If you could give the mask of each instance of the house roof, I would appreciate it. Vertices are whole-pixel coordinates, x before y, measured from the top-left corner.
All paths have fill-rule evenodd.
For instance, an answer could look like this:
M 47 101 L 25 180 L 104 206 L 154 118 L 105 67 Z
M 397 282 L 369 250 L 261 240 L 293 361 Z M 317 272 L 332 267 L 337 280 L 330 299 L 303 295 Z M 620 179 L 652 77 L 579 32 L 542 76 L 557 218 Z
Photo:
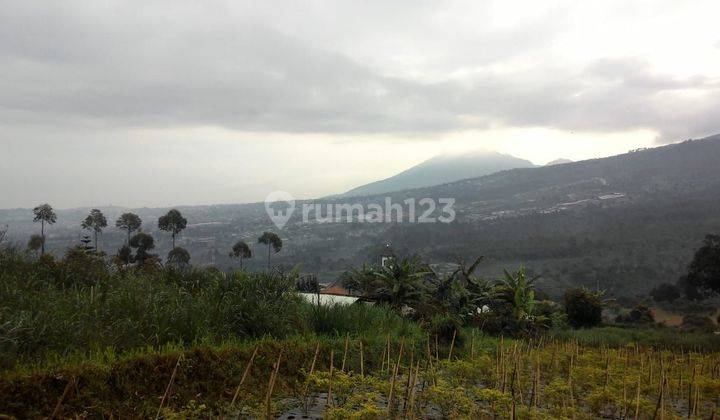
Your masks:
M 339 281 L 335 281 L 321 290 L 320 293 L 323 294 L 341 296 L 355 296 L 355 294 L 351 293 L 348 289 L 341 285 Z

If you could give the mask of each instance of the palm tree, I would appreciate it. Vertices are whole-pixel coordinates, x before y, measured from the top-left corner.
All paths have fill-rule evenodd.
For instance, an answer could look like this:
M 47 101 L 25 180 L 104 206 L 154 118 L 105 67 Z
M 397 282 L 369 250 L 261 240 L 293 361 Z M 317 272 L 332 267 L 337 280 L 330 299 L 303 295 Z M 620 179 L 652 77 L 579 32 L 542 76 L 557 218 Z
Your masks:
M 57 220 L 57 216 L 53 209 L 49 204 L 45 203 L 37 206 L 33 210 L 34 216 L 34 222 L 41 221 L 41 236 L 43 239 L 41 246 L 41 256 L 44 255 L 45 249 L 45 242 L 44 227 L 45 223 L 50 225 L 54 224 Z
M 187 220 L 183 217 L 179 211 L 175 209 L 171 209 L 166 215 L 160 217 L 158 221 L 158 226 L 161 230 L 171 232 L 172 236 L 172 248 L 175 248 L 175 240 L 176 236 L 183 230 L 184 230 L 187 224 Z
M 270 232 L 264 232 L 258 239 L 258 243 L 268 245 L 267 264 L 267 270 L 270 271 L 270 266 L 271 248 L 277 254 L 282 248 L 283 244 L 281 238 L 277 234 Z
M 228 255 L 231 257 L 238 258 L 240 261 L 240 270 L 244 269 L 243 268 L 243 258 L 251 258 L 252 254 L 251 250 L 249 246 L 246 242 L 240 240 L 234 244 L 232 248 L 232 252 Z
M 188 266 L 190 261 L 190 255 L 188 251 L 181 247 L 176 247 L 171 250 L 168 255 L 168 263 L 176 266 L 180 268 L 184 268 Z
M 376 286 L 375 297 L 378 301 L 388 303 L 393 309 L 400 310 L 404 306 L 409 306 L 418 302 L 425 292 L 425 286 L 422 281 L 436 274 L 430 268 L 430 267 L 422 263 L 419 257 L 409 258 L 405 258 L 398 264 L 387 265 L 375 273 L 377 285 Z
M 102 212 L 98 209 L 92 209 L 90 213 L 86 218 L 81 224 L 82 228 L 93 231 L 94 235 L 94 248 L 97 253 L 98 249 L 98 244 L 97 240 L 98 234 L 102 232 L 103 228 L 107 227 L 107 221 L 105 217 Z
M 127 242 L 129 245 L 130 238 L 132 233 L 140 228 L 142 224 L 142 220 L 137 214 L 131 213 L 124 213 L 116 220 L 115 226 L 120 229 L 127 231 Z

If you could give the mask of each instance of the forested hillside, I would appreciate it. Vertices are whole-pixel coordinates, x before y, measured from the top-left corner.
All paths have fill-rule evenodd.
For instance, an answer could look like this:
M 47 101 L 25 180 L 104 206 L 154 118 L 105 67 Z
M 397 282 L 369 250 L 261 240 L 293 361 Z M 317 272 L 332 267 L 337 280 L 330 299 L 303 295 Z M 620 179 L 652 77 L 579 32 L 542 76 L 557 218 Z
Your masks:
M 342 270 L 365 261 L 375 261 L 387 241 L 398 254 L 420 254 L 441 271 L 448 269 L 459 259 L 483 255 L 487 257 L 481 270 L 488 278 L 499 275 L 502 267 L 525 264 L 532 273 L 543 275 L 538 286 L 553 295 L 572 284 L 607 289 L 611 295 L 630 296 L 646 293 L 656 285 L 664 282 L 673 283 L 681 275 L 706 234 L 720 231 L 720 135 L 692 141 L 605 158 L 543 167 L 508 170 L 490 175 L 436 186 L 367 197 L 324 199 L 319 203 L 383 203 L 388 195 L 394 203 L 410 198 L 456 198 L 457 219 L 452 224 L 374 223 L 301 223 L 301 211 L 296 211 L 288 225 L 279 232 L 285 244 L 275 261 L 285 265 L 302 264 L 302 271 L 319 275 L 320 281 L 333 281 Z M 191 252 L 193 264 L 212 264 L 228 269 L 236 263 L 226 255 L 236 240 L 245 239 L 252 243 L 263 230 L 275 229 L 267 217 L 263 203 L 240 205 L 179 207 L 188 220 L 188 226 L 179 239 L 179 244 Z M 58 224 L 49 229 L 48 248 L 57 254 L 78 241 L 80 221 L 87 210 L 58 211 Z M 30 210 L 0 211 L 0 225 L 10 224 L 9 238 L 21 243 L 36 231 Z M 101 248 L 112 254 L 125 240 L 122 232 L 108 229 L 101 239 Z M 165 255 L 170 246 L 169 236 L 157 233 L 159 255 Z M 137 213 L 146 221 L 163 213 L 166 209 L 137 209 Z M 250 269 L 263 267 L 262 257 L 246 261 Z M 107 218 L 113 219 L 122 209 L 106 209 Z M 150 222 L 143 227 L 150 232 L 158 229 Z

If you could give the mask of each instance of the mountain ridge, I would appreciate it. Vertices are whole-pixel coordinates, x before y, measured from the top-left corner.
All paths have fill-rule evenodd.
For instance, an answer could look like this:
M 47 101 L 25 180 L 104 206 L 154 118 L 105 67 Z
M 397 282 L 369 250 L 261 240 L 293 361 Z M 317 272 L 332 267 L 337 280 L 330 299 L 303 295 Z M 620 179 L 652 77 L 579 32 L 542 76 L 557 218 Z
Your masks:
M 504 170 L 525 167 L 536 167 L 530 161 L 505 154 L 489 151 L 476 151 L 462 154 L 441 154 L 431 158 L 390 177 L 362 185 L 351 189 L 336 197 L 351 197 L 366 196 L 431 186 L 486 175 Z

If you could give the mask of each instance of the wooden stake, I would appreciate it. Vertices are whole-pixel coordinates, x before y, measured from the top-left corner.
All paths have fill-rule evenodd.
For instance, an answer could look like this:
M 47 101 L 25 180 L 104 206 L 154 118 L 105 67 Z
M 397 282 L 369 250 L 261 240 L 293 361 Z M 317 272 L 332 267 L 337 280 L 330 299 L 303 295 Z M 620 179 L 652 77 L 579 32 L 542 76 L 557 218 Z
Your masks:
M 412 383 L 410 393 L 409 409 L 410 415 L 411 420 L 415 418 L 415 412 L 414 408 L 415 402 L 415 386 L 416 388 L 419 372 L 419 367 L 420 361 L 418 360 L 416 365 L 415 372 Z M 408 407 L 406 407 L 406 416 L 408 411 Z
M 305 412 L 307 412 L 307 406 L 308 402 L 307 401 L 310 382 L 310 378 L 314 372 L 314 371 L 319 353 L 320 348 L 320 344 L 318 341 L 315 351 L 313 359 L 306 383 L 303 392 L 304 404 Z
M 393 374 L 391 378 L 391 385 L 388 400 L 388 417 L 392 419 L 392 411 L 394 392 L 395 384 L 395 380 L 396 366 L 393 366 Z
M 160 416 L 162 408 L 167 398 L 172 385 L 173 385 L 180 362 L 183 356 L 182 357 L 182 353 L 178 358 L 175 366 L 172 372 L 171 377 L 166 387 L 165 393 L 162 398 L 155 418 L 157 420 Z
M 450 348 L 448 356 L 448 362 L 451 361 L 453 351 L 454 347 L 455 340 L 456 338 L 457 330 L 454 330 L 453 334 Z
M 361 338 L 360 343 L 360 369 L 361 377 L 364 378 L 364 358 L 363 343 Z
M 234 406 L 239 394 L 241 388 L 245 380 L 248 375 L 258 350 L 258 346 L 256 345 L 250 359 L 249 360 L 239 383 L 236 389 L 231 402 L 230 407 Z
M 331 349 L 330 358 L 330 373 L 328 389 L 327 396 L 327 405 L 331 407 L 334 405 L 332 394 L 332 386 L 334 363 L 333 365 L 334 355 L 334 351 L 335 350 Z
M 282 350 L 281 350 L 278 356 L 278 358 L 275 364 L 274 369 L 271 373 L 268 388 L 265 399 L 265 416 L 268 420 L 272 418 L 271 407 L 271 397 L 279 370 L 279 367 L 281 362 Z
M 71 380 L 69 380 L 61 396 L 57 402 L 52 414 L 51 413 L 50 419 L 52 419 L 56 417 L 60 410 L 62 403 L 69 393 L 76 380 L 74 376 Z
M 471 342 L 470 353 L 470 357 L 473 361 L 474 359 L 474 351 L 475 333 L 475 329 L 472 329 Z
M 346 360 L 348 351 L 349 337 L 349 333 L 346 333 L 345 341 L 344 346 L 344 351 L 343 355 L 341 368 L 341 372 L 345 371 Z

